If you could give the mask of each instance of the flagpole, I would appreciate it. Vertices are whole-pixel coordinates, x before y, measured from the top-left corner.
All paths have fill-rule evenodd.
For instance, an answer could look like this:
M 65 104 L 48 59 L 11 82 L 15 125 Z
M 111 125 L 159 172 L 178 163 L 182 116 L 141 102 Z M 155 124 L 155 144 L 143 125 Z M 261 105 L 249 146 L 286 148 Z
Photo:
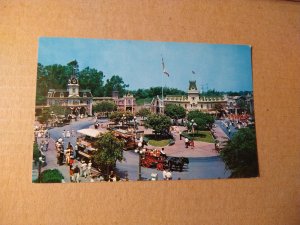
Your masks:
M 162 107 L 161 112 L 162 114 L 164 105 L 163 88 L 164 76 L 164 69 L 165 71 L 164 64 L 164 63 L 162 55 L 161 54 L 162 60 L 162 68 L 163 66 L 162 75 L 162 80 L 161 78 L 162 84 L 161 82 L 162 88 L 162 106 L 161 109 Z

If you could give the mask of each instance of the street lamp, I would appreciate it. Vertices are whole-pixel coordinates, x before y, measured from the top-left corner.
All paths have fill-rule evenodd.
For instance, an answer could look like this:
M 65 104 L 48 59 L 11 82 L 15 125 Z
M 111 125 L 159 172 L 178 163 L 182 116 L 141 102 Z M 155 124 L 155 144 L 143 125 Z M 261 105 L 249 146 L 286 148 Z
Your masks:
M 139 163 L 138 167 L 139 165 L 138 172 L 138 179 L 140 182 L 141 178 L 141 159 L 142 155 L 146 152 L 144 151 L 146 150 L 142 149 L 142 142 L 139 142 L 138 145 L 138 149 L 135 150 L 135 152 L 139 154 Z
M 122 119 L 122 126 L 124 126 L 124 122 L 126 119 L 126 117 L 124 113 L 121 119 Z
M 44 162 L 43 158 L 41 157 L 39 157 L 39 163 L 38 174 L 38 178 L 40 184 L 41 182 L 41 169 L 42 165 Z
M 136 123 L 137 117 L 135 115 L 133 119 L 134 121 L 134 128 L 135 140 L 136 138 Z
M 193 139 L 194 137 L 194 130 L 196 125 L 197 127 L 197 125 L 194 121 L 194 119 L 192 119 L 190 123 L 190 126 L 192 126 Z

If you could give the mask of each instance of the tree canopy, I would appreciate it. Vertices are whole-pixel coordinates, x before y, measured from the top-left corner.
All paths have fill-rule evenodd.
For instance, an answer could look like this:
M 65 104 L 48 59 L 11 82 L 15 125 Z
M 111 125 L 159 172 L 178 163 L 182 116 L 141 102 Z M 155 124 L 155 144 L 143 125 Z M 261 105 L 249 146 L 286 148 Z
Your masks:
M 103 134 L 102 134 L 96 142 L 95 145 L 97 149 L 93 157 L 95 162 L 101 166 L 103 168 L 107 170 L 107 174 L 112 168 L 114 168 L 117 161 L 122 162 L 120 161 L 124 160 L 123 155 L 124 142 L 116 137 L 115 136 L 112 132 L 107 132 Z
M 180 119 L 185 118 L 186 114 L 186 111 L 182 106 L 173 104 L 167 104 L 165 108 L 165 114 L 176 121 L 176 123 L 178 119 Z
M 195 127 L 196 130 L 205 130 L 211 128 L 212 124 L 214 123 L 214 119 L 213 116 L 210 115 L 202 112 L 198 110 L 193 110 L 195 111 L 190 111 L 187 116 L 188 121 L 190 121 L 190 123 L 193 119 L 194 121 L 197 125 Z
M 162 92 L 162 88 L 158 86 L 159 87 L 152 87 L 145 89 L 138 89 L 134 91 L 132 91 L 132 93 L 137 99 L 141 99 L 152 98 L 158 95 L 159 96 L 160 96 Z M 164 87 L 164 95 L 184 95 L 187 94 L 183 91 L 176 88 L 174 88 Z
M 107 113 L 112 112 L 118 109 L 117 108 L 117 107 L 115 103 L 111 101 L 103 101 L 99 103 L 98 103 L 94 106 L 93 107 L 93 111 L 96 112 L 103 112 Z
M 113 75 L 111 78 L 106 80 L 106 84 L 104 85 L 105 95 L 106 96 L 112 96 L 112 92 L 114 91 L 118 91 L 119 95 L 119 96 L 123 96 L 126 92 L 126 88 L 130 87 L 129 86 L 129 85 L 124 83 L 123 78 L 117 75 Z
M 133 120 L 134 117 L 132 113 L 128 111 L 124 112 L 126 111 L 116 111 L 112 113 L 111 112 L 109 119 L 110 117 L 110 120 L 116 123 L 118 123 L 122 120 L 123 114 L 126 118 L 124 122 L 130 121 Z
M 152 113 L 151 112 L 150 110 L 145 108 L 141 108 L 137 113 L 137 115 L 142 117 L 143 119 Z
M 240 177 L 254 177 L 258 176 L 259 171 L 258 170 L 258 162 L 256 142 L 256 138 L 255 129 L 251 128 L 244 128 L 239 130 L 227 144 L 224 148 L 220 153 L 220 156 L 223 160 L 225 164 L 227 169 L 231 171 L 231 177 L 239 178 Z
M 163 135 L 168 133 L 171 125 L 171 121 L 170 117 L 166 116 L 167 115 L 157 114 L 152 114 L 148 116 L 146 121 L 145 122 L 145 127 L 149 128 L 149 127 L 153 129 L 153 130 L 156 135 L 159 134 Z

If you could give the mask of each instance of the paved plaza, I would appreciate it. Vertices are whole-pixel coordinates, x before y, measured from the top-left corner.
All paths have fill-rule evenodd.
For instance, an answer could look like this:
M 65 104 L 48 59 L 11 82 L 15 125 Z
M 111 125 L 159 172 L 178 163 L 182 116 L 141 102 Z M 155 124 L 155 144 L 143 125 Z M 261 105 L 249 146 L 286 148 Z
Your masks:
M 174 180 L 181 179 L 198 179 L 202 178 L 206 179 L 213 178 L 227 178 L 231 173 L 225 171 L 225 166 L 221 159 L 218 157 L 219 153 L 215 149 L 215 144 L 205 142 L 195 141 L 195 147 L 192 149 L 191 147 L 185 148 L 184 138 L 180 139 L 180 133 L 187 128 L 179 126 L 172 131 L 175 141 L 175 145 L 163 147 L 167 156 L 180 157 L 185 157 L 189 158 L 190 163 L 184 167 L 182 172 L 177 171 L 173 171 L 172 174 Z M 45 152 L 47 165 L 42 168 L 42 171 L 48 169 L 58 169 L 64 177 L 64 182 L 70 182 L 69 169 L 68 165 L 58 165 L 57 162 L 55 146 L 55 141 L 62 136 L 64 130 L 75 131 L 86 128 L 90 128 L 95 129 L 94 124 L 96 120 L 93 118 L 84 118 L 62 127 L 56 127 L 49 130 L 50 137 L 48 151 Z M 117 162 L 116 171 L 122 179 L 127 173 L 129 180 L 137 180 L 138 172 L 138 154 L 131 150 L 132 151 L 124 151 L 123 154 L 126 160 L 122 162 Z M 217 121 L 213 129 L 214 134 L 217 140 L 221 142 L 228 140 L 228 136 L 221 127 L 219 122 Z M 142 168 L 142 178 L 145 180 L 149 180 L 152 173 L 158 173 L 158 180 L 162 180 L 162 172 L 155 169 L 147 168 Z M 76 143 L 77 132 L 75 136 L 68 138 L 64 138 L 64 142 L 65 148 L 69 141 L 74 147 Z M 143 130 L 145 134 L 152 134 L 152 129 L 145 129 L 142 125 L 137 128 Z M 82 177 L 80 179 L 81 182 L 91 182 L 91 177 L 86 178 Z M 33 179 L 37 178 L 38 174 L 36 166 L 33 170 Z M 109 120 L 97 120 L 104 126 L 105 128 Z M 161 149 L 161 148 L 148 145 L 147 147 Z M 44 139 L 42 138 L 38 138 L 38 144 Z M 75 165 L 80 165 L 81 163 L 75 160 Z

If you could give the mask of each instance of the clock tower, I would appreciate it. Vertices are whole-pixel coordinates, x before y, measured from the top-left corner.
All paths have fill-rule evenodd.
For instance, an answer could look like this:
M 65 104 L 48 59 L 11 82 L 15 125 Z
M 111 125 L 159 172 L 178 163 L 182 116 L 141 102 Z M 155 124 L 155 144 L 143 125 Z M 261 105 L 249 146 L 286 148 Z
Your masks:
M 73 76 L 69 79 L 68 84 L 68 88 L 67 88 L 69 93 L 69 97 L 73 97 L 74 96 L 79 97 L 79 84 L 78 80 L 75 75 L 71 75 Z

